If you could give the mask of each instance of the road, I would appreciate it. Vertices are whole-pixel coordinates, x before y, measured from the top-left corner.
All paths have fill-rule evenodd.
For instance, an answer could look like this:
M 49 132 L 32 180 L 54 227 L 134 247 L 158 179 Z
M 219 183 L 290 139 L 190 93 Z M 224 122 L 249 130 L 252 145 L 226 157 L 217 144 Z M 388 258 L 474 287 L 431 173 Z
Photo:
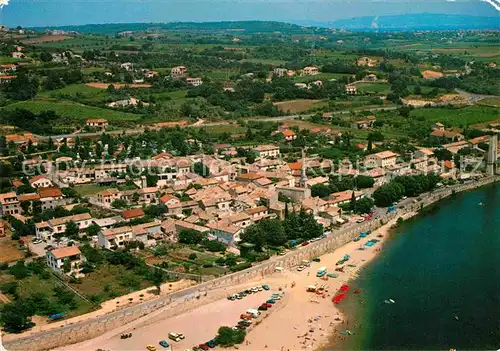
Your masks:
M 99 136 L 105 133 L 109 135 L 118 135 L 123 134 L 130 135 L 143 133 L 145 129 L 143 126 L 135 129 L 126 129 L 109 131 L 89 132 L 74 134 L 75 133 L 67 134 L 63 134 L 48 136 L 37 136 L 38 140 L 58 139 L 78 137 L 83 138 L 90 138 Z M 290 120 L 308 117 L 310 117 L 314 114 L 309 114 L 299 115 L 295 114 L 291 115 L 277 117 L 257 118 L 250 118 L 246 120 L 249 120 L 271 122 Z M 223 125 L 230 125 L 230 122 L 226 121 L 219 122 L 205 123 L 200 124 L 199 122 L 186 126 L 188 128 L 192 128 L 209 127 Z M 388 107 L 379 107 L 367 109 L 359 108 L 353 111 L 366 111 L 373 112 L 385 110 L 396 110 L 399 106 L 390 106 Z M 351 113 L 351 110 L 343 110 L 341 111 L 335 111 L 331 113 L 335 115 L 347 114 Z
M 481 100 L 488 98 L 498 98 L 498 96 L 492 95 L 486 95 L 470 93 L 460 89 L 455 89 L 456 92 L 467 99 L 469 105 L 472 105 Z

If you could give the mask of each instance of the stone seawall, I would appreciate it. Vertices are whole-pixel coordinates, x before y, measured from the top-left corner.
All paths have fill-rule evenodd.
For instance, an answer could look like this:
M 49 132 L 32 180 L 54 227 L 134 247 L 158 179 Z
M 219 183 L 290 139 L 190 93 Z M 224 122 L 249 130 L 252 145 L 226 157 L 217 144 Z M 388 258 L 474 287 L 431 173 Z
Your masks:
M 418 202 L 410 204 L 404 208 L 385 215 L 379 219 L 366 222 L 346 229 L 333 232 L 325 239 L 314 242 L 307 246 L 299 248 L 283 256 L 275 256 L 268 260 L 246 270 L 226 275 L 168 295 L 101 316 L 72 324 L 71 319 L 55 324 L 54 329 L 39 332 L 28 335 L 8 335 L 4 341 L 4 345 L 9 351 L 24 350 L 36 351 L 41 350 L 47 350 L 92 339 L 112 330 L 136 320 L 144 316 L 160 310 L 167 310 L 161 317 L 164 318 L 174 314 L 173 309 L 169 309 L 173 304 L 177 305 L 194 298 L 204 299 L 203 293 L 211 290 L 228 287 L 244 283 L 251 280 L 268 276 L 275 273 L 278 266 L 287 269 L 299 265 L 302 260 L 310 260 L 333 250 L 347 243 L 364 231 L 374 230 L 385 224 L 392 219 L 417 211 L 455 193 L 473 189 L 499 180 L 499 176 L 485 178 L 473 183 L 454 186 L 438 190 L 424 197 Z

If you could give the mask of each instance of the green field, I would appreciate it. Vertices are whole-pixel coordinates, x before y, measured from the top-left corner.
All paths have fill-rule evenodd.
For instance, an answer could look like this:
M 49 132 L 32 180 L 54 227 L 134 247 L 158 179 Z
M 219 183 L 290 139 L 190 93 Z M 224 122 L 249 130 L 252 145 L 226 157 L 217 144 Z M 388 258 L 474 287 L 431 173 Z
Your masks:
M 389 92 L 389 85 L 385 83 L 374 83 L 362 82 L 364 83 L 359 83 L 355 84 L 359 92 L 368 92 L 379 93 L 385 95 Z
M 44 91 L 39 93 L 38 96 L 49 97 L 54 94 L 62 94 L 73 95 L 80 94 L 100 96 L 106 96 L 106 90 L 92 87 L 85 84 L 71 84 L 73 85 L 68 85 L 63 88 L 51 91 Z
M 319 80 L 324 80 L 337 79 L 346 76 L 350 76 L 350 74 L 332 73 L 319 73 L 319 74 L 311 76 L 298 76 L 294 78 L 294 81 L 299 83 L 304 82 L 309 82 Z
M 87 196 L 92 195 L 112 187 L 108 186 L 100 186 L 96 184 L 82 184 L 80 185 L 76 185 L 74 186 L 74 190 L 81 196 Z
M 486 106 L 500 108 L 500 97 L 496 97 L 498 98 L 490 98 L 484 99 L 478 102 L 477 104 L 482 106 Z
M 2 108 L 6 110 L 12 110 L 17 108 L 22 109 L 26 109 L 36 113 L 49 110 L 55 111 L 58 115 L 63 116 L 71 117 L 84 120 L 84 119 L 95 118 L 104 118 L 113 121 L 132 121 L 137 120 L 141 117 L 135 114 L 118 111 L 115 111 L 81 104 L 69 101 L 35 100 L 31 100 L 27 101 L 17 102 Z
M 19 294 L 21 298 L 25 297 L 26 298 L 38 294 L 45 294 L 50 302 L 55 303 L 57 299 L 53 293 L 53 289 L 62 284 L 51 274 L 49 274 L 47 279 L 43 279 L 37 275 L 34 274 L 21 280 L 15 280 L 13 276 L 6 274 L 2 274 L 0 277 L 0 284 L 16 281 L 19 285 Z M 92 304 L 82 299 L 78 295 L 74 294 L 74 296 L 76 303 L 76 309 L 69 311 L 61 310 L 61 312 L 67 312 L 66 317 L 72 317 L 87 313 L 93 310 Z
M 79 284 L 72 284 L 70 285 L 85 296 L 99 295 L 104 300 L 112 299 L 112 298 L 123 295 L 152 286 L 152 284 L 141 277 L 132 270 L 127 270 L 124 266 L 114 265 L 104 265 L 95 271 L 87 274 L 81 281 Z
M 264 59 L 252 58 L 248 58 L 250 59 L 245 59 L 241 61 L 244 62 L 258 63 L 266 65 L 280 66 L 285 64 L 287 62 L 283 60 L 273 59 Z
M 498 120 L 500 117 L 499 109 L 485 106 L 471 106 L 469 107 L 453 109 L 437 108 L 425 108 L 413 110 L 410 116 L 417 117 L 422 117 L 431 122 L 440 122 L 452 126 L 457 127 Z

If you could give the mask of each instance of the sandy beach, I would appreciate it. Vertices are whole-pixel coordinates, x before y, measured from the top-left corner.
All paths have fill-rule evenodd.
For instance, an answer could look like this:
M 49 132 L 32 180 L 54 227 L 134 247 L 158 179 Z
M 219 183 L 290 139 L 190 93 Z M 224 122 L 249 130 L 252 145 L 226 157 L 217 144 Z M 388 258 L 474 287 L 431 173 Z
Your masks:
M 281 291 L 285 295 L 272 308 L 262 314 L 247 334 L 246 341 L 237 347 L 242 350 L 281 350 L 318 349 L 327 343 L 331 335 L 338 334 L 335 330 L 345 331 L 350 328 L 355 329 L 356 321 L 345 320 L 332 300 L 342 285 L 355 278 L 361 268 L 383 250 L 383 245 L 394 222 L 391 221 L 358 242 L 351 242 L 321 257 L 321 262 L 311 262 L 310 267 L 300 272 L 294 269 L 228 289 L 221 289 L 209 292 L 210 301 L 192 301 L 180 304 L 172 309 L 178 308 L 179 313 L 174 316 L 166 315 L 162 319 L 162 310 L 155 315 L 143 317 L 139 320 L 91 340 L 59 350 L 95 350 L 99 348 L 106 350 L 142 350 L 150 343 L 160 349 L 158 342 L 163 339 L 167 339 L 169 332 L 183 333 L 187 338 L 173 345 L 176 350 L 183 350 L 208 341 L 215 336 L 219 327 L 236 325 L 240 315 L 250 308 L 256 308 L 268 298 L 272 292 Z M 229 301 L 226 295 L 257 285 L 268 284 L 272 290 L 249 295 L 241 300 Z M 327 267 L 329 273 L 337 273 L 338 277 L 325 280 L 316 277 L 317 270 L 322 266 Z M 344 272 L 335 272 L 336 262 L 343 258 L 345 254 L 350 254 L 350 259 L 344 266 Z M 323 286 L 326 292 L 322 295 L 305 291 L 309 285 Z M 369 248 L 364 245 L 368 240 L 376 238 L 381 241 Z M 133 337 L 125 340 L 120 339 L 120 333 L 133 333 Z M 354 285 L 347 294 L 349 298 L 353 298 Z M 365 246 L 364 250 L 358 249 Z

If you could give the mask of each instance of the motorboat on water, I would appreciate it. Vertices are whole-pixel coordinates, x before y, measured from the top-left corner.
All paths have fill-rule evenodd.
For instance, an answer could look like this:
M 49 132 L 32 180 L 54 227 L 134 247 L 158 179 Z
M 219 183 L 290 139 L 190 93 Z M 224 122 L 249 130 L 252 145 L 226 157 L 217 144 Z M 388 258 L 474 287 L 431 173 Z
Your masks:
M 395 302 L 395 300 L 391 299 L 388 299 L 384 300 L 384 303 L 389 304 L 394 304 Z

